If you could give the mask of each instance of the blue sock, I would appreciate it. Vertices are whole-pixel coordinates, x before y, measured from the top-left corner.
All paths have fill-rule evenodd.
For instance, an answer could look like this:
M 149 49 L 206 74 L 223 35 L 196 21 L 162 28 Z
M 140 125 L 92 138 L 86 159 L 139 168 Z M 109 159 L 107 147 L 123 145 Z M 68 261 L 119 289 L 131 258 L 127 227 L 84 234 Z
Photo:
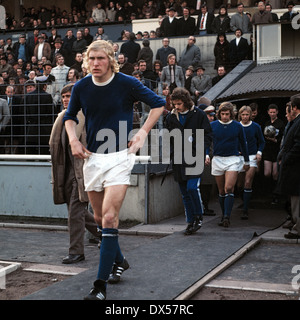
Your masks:
M 221 207 L 222 212 L 222 216 L 224 216 L 224 205 L 225 195 L 223 195 L 219 194 L 219 203 Z
M 103 228 L 102 231 L 102 240 L 100 250 L 100 258 L 97 278 L 102 280 L 107 281 L 111 272 L 114 261 L 115 262 L 117 255 L 119 255 L 121 251 L 118 242 L 118 231 L 117 229 L 109 228 Z
M 234 194 L 232 193 L 227 193 L 229 194 L 225 194 L 224 205 L 224 217 L 230 218 L 231 212 L 233 207 L 234 199 Z
M 244 211 L 248 211 L 248 206 L 252 196 L 252 189 L 244 189 L 243 196 L 243 201 L 244 201 L 243 205 L 243 209 Z

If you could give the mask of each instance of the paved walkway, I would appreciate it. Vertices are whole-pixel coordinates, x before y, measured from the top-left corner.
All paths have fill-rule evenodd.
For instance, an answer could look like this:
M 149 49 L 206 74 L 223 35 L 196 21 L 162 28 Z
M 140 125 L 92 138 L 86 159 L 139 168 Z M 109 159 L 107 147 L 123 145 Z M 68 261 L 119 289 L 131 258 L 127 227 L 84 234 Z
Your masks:
M 127 230 L 120 230 L 120 245 L 130 265 L 130 269 L 123 274 L 121 283 L 114 285 L 108 285 L 107 300 L 155 300 L 188 299 L 198 284 L 220 266 L 225 270 L 232 262 L 237 260 L 247 252 L 256 252 L 257 248 L 261 248 L 261 238 L 274 242 L 276 261 L 271 259 L 269 263 L 270 273 L 264 281 L 272 283 L 284 283 L 289 286 L 294 276 L 291 272 L 292 265 L 300 265 L 299 257 L 300 247 L 295 240 L 285 240 L 283 234 L 287 231 L 280 227 L 286 218 L 286 212 L 281 208 L 272 207 L 263 203 L 254 203 L 257 209 L 250 209 L 250 219 L 246 221 L 240 220 L 239 200 L 236 200 L 232 215 L 230 229 L 217 226 L 220 216 L 205 217 L 202 229 L 192 236 L 184 236 L 182 232 L 186 226 L 184 216 L 177 217 L 154 225 L 139 225 Z M 0 228 L 0 260 L 23 261 L 62 266 L 61 260 L 68 252 L 68 235 L 66 231 L 57 231 L 11 228 Z M 87 243 L 85 247 L 86 260 L 75 265 L 77 269 L 82 268 L 82 272 L 63 281 L 25 297 L 25 300 L 82 300 L 83 296 L 89 291 L 97 273 L 99 253 L 96 245 L 92 245 Z M 252 266 L 248 279 L 239 268 L 236 262 L 234 274 L 238 275 L 238 280 L 243 273 L 244 281 L 251 280 L 257 269 L 262 267 L 259 256 L 245 255 Z M 220 208 L 215 200 L 211 207 L 218 213 Z M 189 287 L 191 292 L 185 293 Z M 248 250 L 243 250 L 248 245 Z M 278 274 L 283 275 L 278 279 Z

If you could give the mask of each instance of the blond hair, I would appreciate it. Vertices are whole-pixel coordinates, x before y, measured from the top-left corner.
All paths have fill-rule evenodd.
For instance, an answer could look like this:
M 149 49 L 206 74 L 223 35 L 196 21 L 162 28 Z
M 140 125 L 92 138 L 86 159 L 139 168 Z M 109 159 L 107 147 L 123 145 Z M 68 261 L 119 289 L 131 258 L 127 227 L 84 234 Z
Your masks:
M 89 65 L 88 61 L 89 59 L 89 55 L 91 51 L 96 51 L 103 50 L 106 54 L 108 57 L 110 64 L 112 72 L 116 73 L 119 72 L 119 66 L 114 56 L 114 52 L 112 44 L 110 42 L 103 40 L 96 40 L 91 43 L 86 50 L 83 55 L 84 56 L 83 61 L 83 67 L 85 67 L 86 68 L 88 73 L 90 73 Z
M 239 109 L 238 118 L 238 120 L 241 121 L 241 116 L 242 112 L 246 111 L 249 112 L 250 118 L 251 121 L 252 111 L 252 110 L 250 106 L 247 106 L 245 105 L 243 106 Z

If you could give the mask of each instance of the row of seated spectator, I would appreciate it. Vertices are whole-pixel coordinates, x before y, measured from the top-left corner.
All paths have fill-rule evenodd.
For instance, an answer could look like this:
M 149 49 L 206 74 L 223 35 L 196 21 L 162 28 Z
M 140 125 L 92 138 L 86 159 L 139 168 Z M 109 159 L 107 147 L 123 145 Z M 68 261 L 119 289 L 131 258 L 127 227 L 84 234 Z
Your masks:
M 83 25 L 121 21 L 128 21 L 136 19 L 141 19 L 158 18 L 162 22 L 164 15 L 169 15 L 170 9 L 174 11 L 174 17 L 187 17 L 184 12 L 185 8 L 189 8 L 189 15 L 198 15 L 198 19 L 196 29 L 202 29 L 201 20 L 203 13 L 202 9 L 203 5 L 207 6 L 208 17 L 202 22 L 207 24 L 207 31 L 218 32 L 212 28 L 217 28 L 219 21 L 215 21 L 211 27 L 214 11 L 219 10 L 221 6 L 225 8 L 225 13 L 219 11 L 219 17 L 223 21 L 225 17 L 224 28 L 227 24 L 227 8 L 231 7 L 231 2 L 224 4 L 221 0 L 211 1 L 209 6 L 204 2 L 193 0 L 181 0 L 177 1 L 173 0 L 165 1 L 142 1 L 100 1 L 89 10 L 86 7 L 86 1 L 72 1 L 70 13 L 65 10 L 61 10 L 59 7 L 53 6 L 49 9 L 45 7 L 41 7 L 37 9 L 33 7 L 27 9 L 23 8 L 23 12 L 20 21 L 11 18 L 11 14 L 7 12 L 6 25 L 7 30 L 32 28 L 45 29 L 60 26 L 64 27 L 78 25 Z M 164 34 L 164 36 L 180 35 L 180 28 L 171 34 Z M 286 4 L 289 9 L 294 7 L 294 3 L 291 1 Z M 290 15 L 284 15 L 280 18 L 284 20 L 291 19 Z M 277 15 L 273 14 L 273 18 L 278 19 Z M 258 5 L 258 0 L 254 5 Z M 271 8 L 266 11 L 273 10 Z M 236 5 L 239 7 L 240 3 Z M 263 3 L 268 4 L 268 2 Z

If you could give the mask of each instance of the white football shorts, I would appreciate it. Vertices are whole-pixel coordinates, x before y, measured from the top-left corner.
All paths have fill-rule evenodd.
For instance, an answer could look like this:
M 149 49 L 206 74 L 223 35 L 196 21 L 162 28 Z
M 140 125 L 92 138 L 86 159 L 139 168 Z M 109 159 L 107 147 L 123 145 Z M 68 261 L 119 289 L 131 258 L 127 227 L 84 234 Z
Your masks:
M 103 191 L 105 187 L 116 185 L 130 185 L 130 174 L 135 162 L 135 153 L 128 153 L 128 149 L 124 149 L 124 150 L 117 152 L 106 154 L 101 154 L 93 153 L 87 158 L 85 160 L 83 168 L 85 191 L 95 191 L 99 192 Z
M 224 175 L 226 171 L 239 171 L 240 169 L 240 157 L 238 156 L 229 156 L 225 157 L 219 156 L 214 156 L 212 159 L 212 169 L 211 174 L 214 176 L 219 176 Z

